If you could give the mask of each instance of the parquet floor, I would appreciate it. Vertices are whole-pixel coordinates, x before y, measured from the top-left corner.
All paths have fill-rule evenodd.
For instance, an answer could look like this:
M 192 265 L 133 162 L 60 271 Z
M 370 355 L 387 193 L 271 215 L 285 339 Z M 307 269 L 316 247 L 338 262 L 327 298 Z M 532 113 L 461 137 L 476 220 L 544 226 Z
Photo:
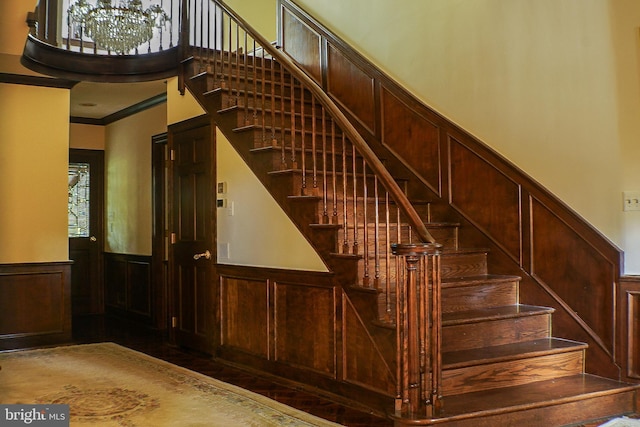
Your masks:
M 75 343 L 113 342 L 183 367 L 263 395 L 282 403 L 322 418 L 350 427 L 392 427 L 393 423 L 389 420 L 347 407 L 298 389 L 227 366 L 216 362 L 206 355 L 170 346 L 164 336 L 156 331 L 114 318 L 103 316 L 92 316 L 88 317 L 75 318 L 73 324 L 73 334 Z

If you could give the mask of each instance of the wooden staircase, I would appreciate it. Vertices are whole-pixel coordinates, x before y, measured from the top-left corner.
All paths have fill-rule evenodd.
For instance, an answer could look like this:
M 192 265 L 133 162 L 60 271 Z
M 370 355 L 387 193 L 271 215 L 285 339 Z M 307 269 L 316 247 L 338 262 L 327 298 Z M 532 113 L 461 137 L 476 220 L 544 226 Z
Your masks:
M 518 296 L 519 277 L 494 274 L 487 271 L 488 250 L 473 248 L 460 248 L 458 224 L 430 222 L 428 204 L 423 203 L 422 208 L 427 227 L 442 245 L 442 392 L 444 404 L 442 412 L 433 418 L 397 419 L 398 425 L 409 424 L 426 425 L 433 424 L 486 426 L 505 425 L 564 425 L 636 412 L 636 388 L 584 373 L 585 344 L 552 337 L 552 309 L 520 304 Z M 251 106 L 249 119 L 245 115 L 242 92 L 251 88 L 253 81 L 233 90 L 210 72 L 199 72 L 199 59 L 193 56 L 187 63 L 187 86 L 205 107 L 225 135 L 313 245 L 339 279 L 352 300 L 375 305 L 362 311 L 376 314 L 369 319 L 371 328 L 394 328 L 394 305 L 381 299 L 383 295 L 366 285 L 372 280 L 383 280 L 387 265 L 366 266 L 361 255 L 338 253 L 344 232 L 353 232 L 342 227 L 339 216 L 326 211 L 326 202 L 314 189 L 302 190 L 302 170 L 283 165 L 281 142 L 264 135 L 259 123 L 263 114 L 257 106 Z M 277 120 L 281 115 L 275 112 L 276 127 L 288 127 Z M 289 98 L 278 96 L 278 103 L 287 105 Z M 389 262 L 385 254 L 380 254 L 380 265 Z M 364 230 L 359 230 L 360 240 L 364 240 Z M 264 117 L 268 120 L 272 115 L 268 110 Z M 308 116 L 301 119 L 311 122 L 312 118 Z M 215 68 L 222 70 L 220 62 Z
M 376 175 L 368 173 L 360 154 L 344 147 L 344 134 L 310 92 L 267 54 L 255 55 L 255 45 L 252 54 L 195 49 L 182 65 L 184 82 L 252 170 L 317 251 L 364 322 L 370 335 L 390 366 L 397 367 L 395 337 L 396 323 L 395 280 L 403 275 L 388 247 L 392 242 L 419 240 L 393 201 L 388 199 Z M 442 311 L 442 368 L 439 394 L 443 400 L 441 409 L 433 413 L 404 413 L 391 405 L 397 396 L 389 395 L 390 406 L 371 410 L 386 413 L 399 425 L 489 426 L 504 425 L 549 426 L 571 425 L 637 412 L 637 387 L 584 373 L 586 344 L 554 337 L 552 333 L 553 308 L 520 304 L 519 277 L 488 270 L 489 249 L 464 247 L 464 231 L 459 224 L 447 222 L 447 217 L 435 218 L 433 212 L 446 212 L 447 206 L 439 200 L 424 200 L 423 194 L 407 194 L 430 234 L 441 245 Z M 398 177 L 395 182 L 408 193 L 415 183 L 406 183 L 407 177 Z M 362 190 L 346 190 L 351 179 L 363 182 Z

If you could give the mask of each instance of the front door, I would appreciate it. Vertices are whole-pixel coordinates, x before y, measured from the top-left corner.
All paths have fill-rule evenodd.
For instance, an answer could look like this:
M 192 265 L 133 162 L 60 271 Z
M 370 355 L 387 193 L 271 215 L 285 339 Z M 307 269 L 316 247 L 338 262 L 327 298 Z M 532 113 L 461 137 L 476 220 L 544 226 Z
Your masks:
M 103 214 L 104 151 L 98 150 L 89 150 L 71 149 L 69 153 L 68 194 L 68 212 L 69 258 L 73 261 L 71 279 L 72 315 L 98 314 L 104 312 L 103 301 L 102 258 L 103 240 Z
M 171 152 L 172 178 L 172 213 L 170 263 L 171 261 L 171 282 L 173 302 L 172 327 L 175 344 L 210 353 L 213 347 L 213 327 L 214 323 L 213 302 L 213 269 L 216 261 L 215 248 L 215 153 L 215 133 L 209 118 L 204 116 L 169 127 L 169 141 Z

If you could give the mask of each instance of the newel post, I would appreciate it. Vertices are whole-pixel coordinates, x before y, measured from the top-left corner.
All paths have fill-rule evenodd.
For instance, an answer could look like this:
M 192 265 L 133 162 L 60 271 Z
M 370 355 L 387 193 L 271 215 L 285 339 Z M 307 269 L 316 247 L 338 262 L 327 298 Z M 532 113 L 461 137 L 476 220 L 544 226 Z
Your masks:
M 441 288 L 439 244 L 423 243 L 390 245 L 393 253 L 398 259 L 396 303 L 397 373 L 395 416 L 401 418 L 429 418 L 437 415 L 442 407 L 441 394 Z

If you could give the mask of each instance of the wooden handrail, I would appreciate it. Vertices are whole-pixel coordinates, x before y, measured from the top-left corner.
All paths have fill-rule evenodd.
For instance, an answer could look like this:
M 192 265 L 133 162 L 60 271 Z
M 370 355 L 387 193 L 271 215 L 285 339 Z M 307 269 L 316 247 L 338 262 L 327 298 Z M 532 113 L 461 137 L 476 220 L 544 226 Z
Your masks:
M 243 19 L 239 16 L 221 0 L 214 1 L 245 30 L 254 40 L 258 41 L 262 48 L 280 63 L 285 65 L 286 69 L 310 91 L 331 115 L 337 120 L 343 131 L 357 148 L 384 187 L 388 190 L 392 197 L 415 230 L 420 240 L 427 243 L 435 243 L 435 240 L 405 194 L 373 151 L 340 109 L 336 105 L 326 93 L 315 81 L 299 68 L 297 64 L 288 56 L 276 48 Z

